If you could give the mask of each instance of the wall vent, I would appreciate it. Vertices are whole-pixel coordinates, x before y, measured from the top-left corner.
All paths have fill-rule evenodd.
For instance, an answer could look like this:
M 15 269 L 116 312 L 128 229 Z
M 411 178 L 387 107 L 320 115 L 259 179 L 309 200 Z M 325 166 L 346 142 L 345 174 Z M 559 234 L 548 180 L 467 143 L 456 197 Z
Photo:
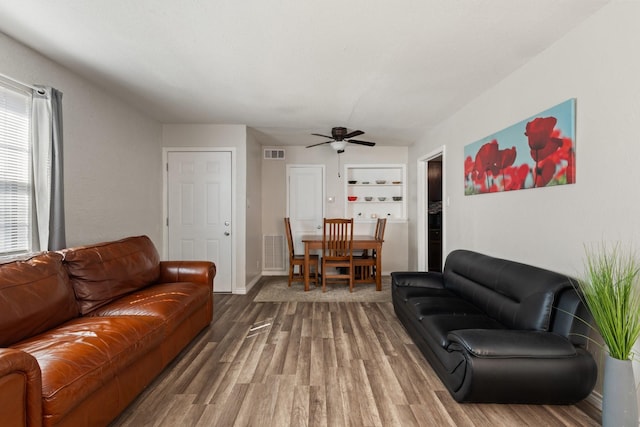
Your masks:
M 284 235 L 263 235 L 263 267 L 264 271 L 275 270 L 281 271 L 285 270 L 285 252 Z
M 264 149 L 264 159 L 269 159 L 284 160 L 285 158 L 285 150 L 283 149 Z

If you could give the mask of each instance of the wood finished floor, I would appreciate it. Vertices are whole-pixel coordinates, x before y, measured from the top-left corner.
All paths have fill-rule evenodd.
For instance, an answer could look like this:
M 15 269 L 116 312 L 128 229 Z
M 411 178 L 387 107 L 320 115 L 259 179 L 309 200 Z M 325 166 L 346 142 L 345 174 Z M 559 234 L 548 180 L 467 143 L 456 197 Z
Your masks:
M 253 299 L 262 283 L 258 283 L 248 295 L 215 295 L 213 323 L 112 423 L 112 427 L 169 426 L 403 426 L 597 426 L 600 414 L 589 405 L 562 406 L 459 404 L 453 400 L 396 318 L 391 303 L 254 303 Z

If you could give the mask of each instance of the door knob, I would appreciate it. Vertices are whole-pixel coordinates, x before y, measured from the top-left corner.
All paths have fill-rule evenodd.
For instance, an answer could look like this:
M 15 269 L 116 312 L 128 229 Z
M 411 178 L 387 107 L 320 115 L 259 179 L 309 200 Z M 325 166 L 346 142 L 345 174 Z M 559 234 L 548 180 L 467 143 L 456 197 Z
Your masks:
M 320 226 L 319 224 L 317 227 L 318 230 L 322 228 L 321 224 Z
M 229 236 L 231 234 L 227 231 L 225 231 L 224 234 L 225 236 Z

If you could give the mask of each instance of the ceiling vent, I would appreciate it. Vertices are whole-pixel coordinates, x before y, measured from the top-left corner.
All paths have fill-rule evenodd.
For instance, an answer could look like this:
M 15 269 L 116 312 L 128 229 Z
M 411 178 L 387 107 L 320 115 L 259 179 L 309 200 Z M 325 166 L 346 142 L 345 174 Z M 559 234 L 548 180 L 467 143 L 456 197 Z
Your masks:
M 283 160 L 285 159 L 285 150 L 283 149 L 265 149 L 264 152 L 264 159 L 268 159 Z

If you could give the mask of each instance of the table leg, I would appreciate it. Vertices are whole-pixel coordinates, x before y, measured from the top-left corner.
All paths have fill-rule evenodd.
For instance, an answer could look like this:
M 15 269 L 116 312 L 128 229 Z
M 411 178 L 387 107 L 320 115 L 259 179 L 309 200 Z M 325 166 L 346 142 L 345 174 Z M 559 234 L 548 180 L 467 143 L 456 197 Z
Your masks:
M 305 291 L 309 291 L 309 274 L 310 268 L 309 243 L 305 241 L 304 247 L 305 245 L 304 256 L 304 264 L 303 268 L 304 272 L 304 287 Z

